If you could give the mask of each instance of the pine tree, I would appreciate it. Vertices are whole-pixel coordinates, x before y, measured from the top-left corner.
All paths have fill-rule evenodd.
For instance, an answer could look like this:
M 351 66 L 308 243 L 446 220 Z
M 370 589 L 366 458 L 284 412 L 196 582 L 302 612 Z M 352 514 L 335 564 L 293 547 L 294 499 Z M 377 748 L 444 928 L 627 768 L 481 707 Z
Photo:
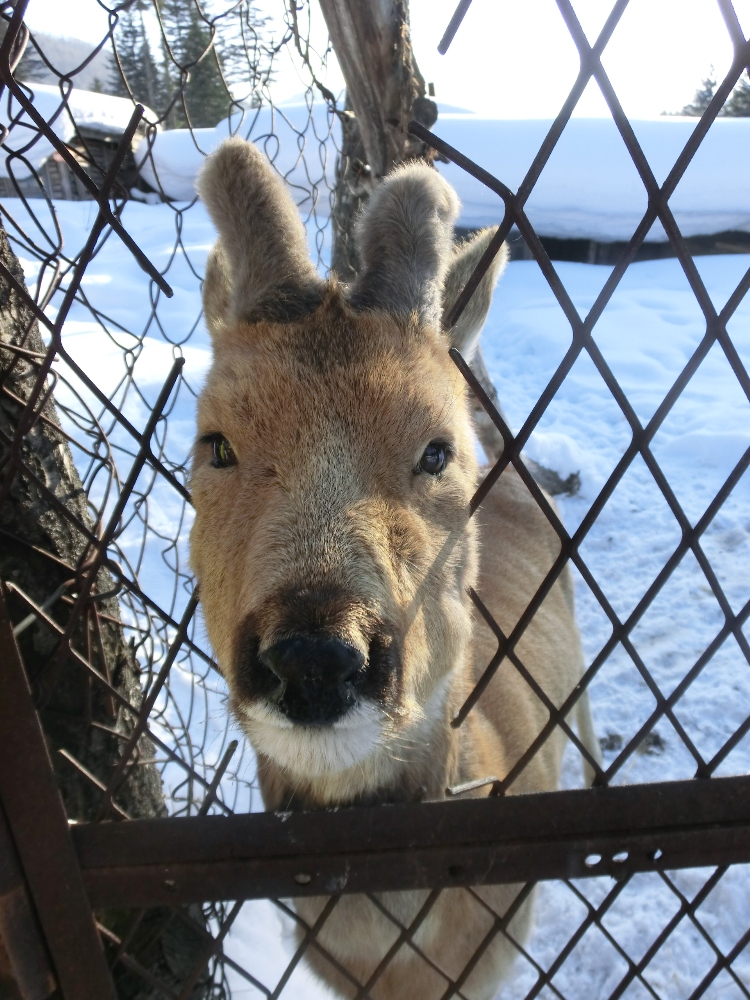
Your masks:
M 170 83 L 173 91 L 170 101 L 176 96 L 170 116 L 170 124 L 174 127 L 212 127 L 231 112 L 232 97 L 223 78 L 216 47 L 221 43 L 216 29 L 211 23 L 205 3 L 203 12 L 194 0 L 160 0 L 161 18 L 169 46 L 167 55 Z
M 110 92 L 117 96 L 132 97 L 160 114 L 164 103 L 164 90 L 163 71 L 155 61 L 144 24 L 143 15 L 146 0 L 136 0 L 130 7 L 120 12 L 117 26 L 114 36 L 114 42 L 121 69 L 116 64 L 113 68 L 110 80 Z
M 713 66 L 712 65 L 708 76 L 702 80 L 701 86 L 696 92 L 692 102 L 684 107 L 678 114 L 686 116 L 700 117 L 707 108 L 712 100 L 717 87 L 717 83 Z
M 743 75 L 736 85 L 726 103 L 723 110 L 724 115 L 734 117 L 750 117 L 750 83 Z
M 34 81 L 43 82 L 47 81 L 50 76 L 50 72 L 30 38 L 14 74 L 17 79 L 24 81 Z
M 265 28 L 271 18 L 260 15 L 252 0 L 248 1 L 232 11 L 230 17 L 223 17 L 216 22 L 217 34 L 217 49 L 225 79 L 237 98 L 254 106 L 260 102 L 262 90 L 269 84 L 273 77 L 272 65 L 275 53 L 273 47 L 267 43 Z
M 268 19 L 259 14 L 252 0 L 247 0 L 225 14 L 216 15 L 209 0 L 157 0 L 166 39 L 165 60 L 172 93 L 169 99 L 173 103 L 169 118 L 171 127 L 210 127 L 227 117 L 237 105 L 234 93 L 242 100 L 250 99 L 271 79 L 272 48 L 265 43 L 264 29 Z
M 29 36 L 24 51 L 19 62 L 14 71 L 14 78 L 23 81 L 47 82 L 52 75 L 41 57 L 30 34 Z M 7 31 L 10 18 L 10 14 L 6 14 L 6 19 L 0 19 L 0 44 L 4 39 Z
M 719 116 L 738 117 L 750 117 L 750 82 L 743 76 L 739 80 L 720 112 Z M 703 114 L 713 98 L 717 87 L 713 66 L 712 65 L 709 75 L 703 81 L 692 102 L 684 107 L 678 114 L 698 117 Z

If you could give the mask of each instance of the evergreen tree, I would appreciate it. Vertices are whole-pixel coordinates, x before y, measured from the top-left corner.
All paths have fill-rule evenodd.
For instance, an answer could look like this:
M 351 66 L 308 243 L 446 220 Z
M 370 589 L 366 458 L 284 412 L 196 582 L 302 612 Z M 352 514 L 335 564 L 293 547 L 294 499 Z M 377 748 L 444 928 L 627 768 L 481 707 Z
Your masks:
M 43 82 L 47 81 L 50 76 L 50 71 L 39 54 L 30 37 L 23 54 L 14 74 L 17 79 L 24 81 L 34 81 Z
M 265 43 L 264 29 L 268 19 L 259 14 L 252 0 L 248 0 L 218 15 L 214 11 L 211 0 L 157 0 L 166 41 L 164 46 L 166 70 L 169 80 L 171 109 L 168 121 L 172 127 L 184 127 L 189 123 L 194 127 L 211 127 L 229 115 L 236 106 L 234 91 L 241 100 L 249 100 L 270 80 L 273 49 Z
M 268 44 L 265 29 L 270 18 L 260 15 L 252 0 L 234 9 L 229 16 L 217 20 L 218 45 L 217 46 L 225 79 L 237 98 L 254 106 L 260 103 L 262 90 L 273 78 L 272 66 L 275 53 L 273 46 Z
M 743 75 L 736 85 L 720 112 L 719 116 L 740 117 L 750 117 L 750 83 Z M 698 117 L 703 114 L 714 96 L 717 86 L 713 66 L 712 66 L 708 77 L 704 79 L 692 102 L 684 107 L 678 114 Z
M 169 48 L 166 57 L 172 92 L 170 101 L 175 100 L 169 117 L 172 127 L 212 127 L 231 112 L 232 98 L 223 76 L 217 50 L 221 43 L 221 39 L 206 10 L 201 10 L 194 0 L 160 0 L 161 18 Z
M 750 117 L 750 83 L 743 75 L 740 79 L 733 90 L 724 107 L 723 114 L 727 116 L 738 117 Z
M 38 52 L 30 34 L 20 61 L 14 71 L 14 78 L 23 81 L 29 81 L 46 82 L 51 75 L 46 65 Z M 4 41 L 12 12 L 6 12 L 4 17 L 0 18 L 0 44 Z
M 164 103 L 164 90 L 163 71 L 154 58 L 144 24 L 143 15 L 146 0 L 136 0 L 130 7 L 120 12 L 117 26 L 114 36 L 114 43 L 121 69 L 115 64 L 111 74 L 109 91 L 115 95 L 134 98 L 160 114 Z
M 684 107 L 678 114 L 686 116 L 700 117 L 707 108 L 713 98 L 717 85 L 713 66 L 711 66 L 709 74 L 702 82 L 701 86 L 696 92 L 692 102 Z

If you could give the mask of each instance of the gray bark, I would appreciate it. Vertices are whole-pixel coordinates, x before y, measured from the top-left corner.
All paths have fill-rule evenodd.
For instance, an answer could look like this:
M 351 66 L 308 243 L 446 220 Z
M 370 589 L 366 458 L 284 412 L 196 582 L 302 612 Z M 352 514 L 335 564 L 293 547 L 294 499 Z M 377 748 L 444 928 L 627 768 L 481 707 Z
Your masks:
M 333 212 L 333 242 L 331 268 L 341 281 L 348 283 L 355 277 L 360 265 L 353 238 L 354 223 L 366 202 L 372 189 L 371 172 L 361 138 L 358 121 L 353 111 L 350 99 L 347 95 L 345 111 L 340 116 L 342 131 L 342 147 L 336 170 L 336 185 Z
M 21 589 L 38 604 L 44 604 L 67 581 L 75 577 L 75 566 L 85 551 L 86 540 L 31 476 L 35 477 L 74 518 L 93 531 L 95 525 L 51 396 L 22 444 L 19 458 L 32 474 L 14 468 L 7 451 L 37 377 L 38 365 L 4 348 L 0 360 L 0 442 L 4 450 L 0 508 L 0 572 L 5 580 Z M 58 750 L 63 748 L 103 781 L 118 758 L 121 739 L 132 731 L 132 715 L 118 707 L 69 659 L 55 677 L 48 671 L 47 662 L 57 642 L 52 630 L 37 621 L 19 635 L 19 644 L 37 697 L 40 714 L 69 818 L 77 822 L 97 820 L 102 794 L 59 755 Z M 131 643 L 124 636 L 116 597 L 98 600 L 102 647 L 98 648 L 93 623 L 79 628 L 73 642 L 132 704 L 140 702 L 140 671 Z M 30 311 L 0 276 L 0 341 L 43 355 L 46 350 Z M 158 771 L 152 766 L 142 766 L 123 786 L 115 801 L 128 813 L 140 817 L 166 814 Z M 0 261 L 22 282 L 23 274 L 4 231 L 0 229 Z M 62 595 L 46 610 L 60 625 L 66 622 L 68 606 Z M 11 609 L 17 622 L 26 617 L 30 608 L 11 590 Z M 114 589 L 112 577 L 102 568 L 94 590 L 102 594 Z M 153 748 L 145 739 L 139 748 L 143 757 L 153 757 Z M 76 593 L 74 583 L 66 593 Z
M 377 183 L 398 163 L 407 158 L 427 154 L 421 144 L 408 135 L 408 123 L 425 99 L 424 82 L 416 66 L 412 51 L 409 31 L 408 0 L 320 0 L 330 37 L 346 82 L 347 94 L 358 120 L 361 139 L 373 181 Z M 438 116 L 434 102 L 428 102 L 434 111 L 432 122 Z

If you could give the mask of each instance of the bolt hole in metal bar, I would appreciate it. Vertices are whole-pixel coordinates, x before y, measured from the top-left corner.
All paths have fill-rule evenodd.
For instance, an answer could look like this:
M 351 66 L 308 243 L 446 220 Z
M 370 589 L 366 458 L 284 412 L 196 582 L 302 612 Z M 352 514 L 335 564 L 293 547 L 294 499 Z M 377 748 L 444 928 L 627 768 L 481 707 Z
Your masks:
M 387 810 L 351 809 L 329 812 L 199 817 L 169 821 L 139 820 L 126 823 L 78 825 L 71 830 L 89 894 L 97 907 L 110 906 L 115 899 L 128 906 L 185 904 L 207 899 L 265 898 L 281 895 L 320 895 L 332 892 L 392 891 L 399 888 L 432 888 L 604 875 L 617 877 L 701 865 L 746 863 L 750 858 L 750 778 L 744 777 L 617 787 L 391 807 Z

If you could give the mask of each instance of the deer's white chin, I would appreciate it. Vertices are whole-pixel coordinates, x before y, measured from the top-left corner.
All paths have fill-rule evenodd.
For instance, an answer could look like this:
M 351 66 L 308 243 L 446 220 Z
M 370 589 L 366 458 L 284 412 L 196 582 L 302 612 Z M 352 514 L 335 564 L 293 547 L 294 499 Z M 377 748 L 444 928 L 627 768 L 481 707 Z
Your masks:
M 372 702 L 361 701 L 337 722 L 329 726 L 305 726 L 292 723 L 274 707 L 257 703 L 239 706 L 239 713 L 243 727 L 256 748 L 288 773 L 302 778 L 321 777 L 340 773 L 360 764 L 374 754 L 383 742 L 383 719 L 380 711 Z

